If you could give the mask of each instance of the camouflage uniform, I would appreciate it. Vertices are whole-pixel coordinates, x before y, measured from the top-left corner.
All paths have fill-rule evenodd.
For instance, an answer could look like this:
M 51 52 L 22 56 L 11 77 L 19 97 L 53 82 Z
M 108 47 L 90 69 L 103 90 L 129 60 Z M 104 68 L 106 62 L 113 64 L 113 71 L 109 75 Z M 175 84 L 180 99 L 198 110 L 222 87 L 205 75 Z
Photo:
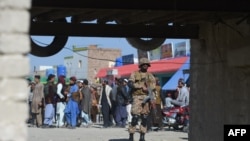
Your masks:
M 139 118 L 141 119 L 140 132 L 144 139 L 144 136 L 147 131 L 147 117 L 150 111 L 149 108 L 149 104 L 147 101 L 144 105 L 143 101 L 149 94 L 149 92 L 147 92 L 143 91 L 142 87 L 145 86 L 149 89 L 147 90 L 154 90 L 155 88 L 155 78 L 151 73 L 147 72 L 141 72 L 139 69 L 138 71 L 132 72 L 132 73 L 129 79 L 132 83 L 132 93 L 131 91 L 132 97 L 133 99 L 131 113 L 132 111 L 132 121 L 130 126 L 129 124 L 129 128 L 128 130 L 130 134 L 130 139 L 131 141 L 136 130 L 136 126 L 138 123 Z M 148 60 L 144 58 L 144 60 L 142 59 L 140 59 L 139 66 L 146 64 L 149 66 L 150 66 L 149 62 Z M 142 141 L 144 140 L 143 138 Z

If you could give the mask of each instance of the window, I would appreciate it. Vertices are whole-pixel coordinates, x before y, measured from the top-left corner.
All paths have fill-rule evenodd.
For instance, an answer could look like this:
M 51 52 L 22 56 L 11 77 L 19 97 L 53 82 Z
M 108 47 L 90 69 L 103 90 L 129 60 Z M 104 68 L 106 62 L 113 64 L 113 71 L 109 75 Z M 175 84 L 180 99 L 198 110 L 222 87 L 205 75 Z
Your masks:
M 78 64 L 78 68 L 82 68 L 82 60 L 79 60 Z

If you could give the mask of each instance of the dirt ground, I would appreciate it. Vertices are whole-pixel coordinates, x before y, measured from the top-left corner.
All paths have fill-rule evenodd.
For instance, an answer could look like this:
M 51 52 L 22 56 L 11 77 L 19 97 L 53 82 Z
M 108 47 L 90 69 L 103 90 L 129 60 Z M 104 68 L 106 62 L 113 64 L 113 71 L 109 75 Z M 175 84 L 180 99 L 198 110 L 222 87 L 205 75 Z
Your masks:
M 88 128 L 84 127 L 79 127 L 75 129 L 59 128 L 40 128 L 28 127 L 28 141 L 127 141 L 128 139 L 129 134 L 127 128 L 103 128 L 102 129 L 100 125 L 92 125 L 92 126 Z M 166 129 L 163 131 L 152 131 L 148 132 L 145 136 L 146 141 L 188 141 L 188 135 L 186 132 L 169 130 L 170 129 Z M 135 141 L 139 141 L 139 134 L 138 132 L 134 134 Z

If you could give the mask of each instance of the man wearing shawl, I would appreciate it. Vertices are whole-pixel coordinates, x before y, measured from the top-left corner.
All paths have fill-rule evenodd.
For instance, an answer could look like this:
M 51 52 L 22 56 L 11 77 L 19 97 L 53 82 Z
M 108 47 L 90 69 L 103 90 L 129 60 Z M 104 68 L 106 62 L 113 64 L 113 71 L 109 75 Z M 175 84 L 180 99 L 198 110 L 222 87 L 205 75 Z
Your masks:
M 83 97 L 81 101 L 81 115 L 83 119 L 83 122 L 84 126 L 88 127 L 90 125 L 91 121 L 90 117 L 92 104 L 92 101 L 90 88 L 88 84 L 88 80 L 86 79 L 84 79 L 83 82 L 83 88 L 81 90 L 82 97 Z

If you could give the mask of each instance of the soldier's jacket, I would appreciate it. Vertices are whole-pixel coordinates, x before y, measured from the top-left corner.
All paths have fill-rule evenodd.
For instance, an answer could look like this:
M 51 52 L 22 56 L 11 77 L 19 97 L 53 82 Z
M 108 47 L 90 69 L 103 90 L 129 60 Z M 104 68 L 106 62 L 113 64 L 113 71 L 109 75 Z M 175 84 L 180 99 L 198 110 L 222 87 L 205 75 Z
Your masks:
M 154 90 L 156 86 L 156 84 L 155 77 L 149 72 L 144 72 L 146 73 L 141 72 L 138 70 L 139 71 L 132 72 L 132 73 L 129 79 L 133 82 L 133 90 L 132 94 L 133 96 L 136 95 L 148 95 L 148 94 L 143 92 L 141 88 L 146 85 L 148 87 L 152 90 Z

